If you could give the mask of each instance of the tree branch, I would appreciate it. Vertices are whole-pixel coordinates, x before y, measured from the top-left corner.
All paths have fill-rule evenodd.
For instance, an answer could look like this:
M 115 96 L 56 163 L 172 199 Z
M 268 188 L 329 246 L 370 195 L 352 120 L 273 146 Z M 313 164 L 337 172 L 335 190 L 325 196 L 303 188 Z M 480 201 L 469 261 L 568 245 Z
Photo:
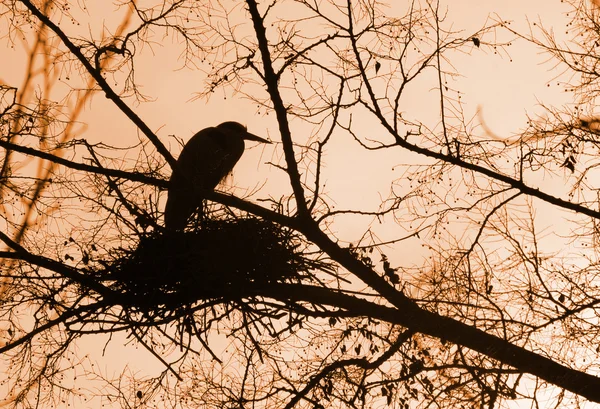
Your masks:
M 82 53 L 79 47 L 77 47 L 61 29 L 45 15 L 29 0 L 18 0 L 22 3 L 30 10 L 30 12 L 55 33 L 69 50 L 80 62 L 104 92 L 107 98 L 111 100 L 146 136 L 153 144 L 159 153 L 163 155 L 173 169 L 177 166 L 176 161 L 166 147 L 154 133 L 146 124 L 113 90 L 102 76 L 100 71 L 95 68 Z
M 489 334 L 460 322 L 420 308 L 401 293 L 396 291 L 397 296 L 393 300 L 398 308 L 392 308 L 374 303 L 370 301 L 324 288 L 305 285 L 285 284 L 278 284 L 276 290 L 269 296 L 297 301 L 304 301 L 320 304 L 324 304 L 352 311 L 358 316 L 370 317 L 406 327 L 412 331 L 422 333 L 467 347 L 515 368 L 522 372 L 529 373 L 560 387 L 582 396 L 594 402 L 600 402 L 600 378 L 559 364 L 550 359 L 513 344 L 508 341 Z
M 278 86 L 279 79 L 273 67 L 264 25 L 255 0 L 247 0 L 248 8 L 253 22 L 264 67 L 264 80 L 267 86 L 267 90 L 271 98 L 278 122 L 286 161 L 287 171 L 294 194 L 299 216 L 301 219 L 312 222 L 307 207 L 304 193 L 293 147 L 293 143 L 287 117 L 287 111 L 284 105 Z

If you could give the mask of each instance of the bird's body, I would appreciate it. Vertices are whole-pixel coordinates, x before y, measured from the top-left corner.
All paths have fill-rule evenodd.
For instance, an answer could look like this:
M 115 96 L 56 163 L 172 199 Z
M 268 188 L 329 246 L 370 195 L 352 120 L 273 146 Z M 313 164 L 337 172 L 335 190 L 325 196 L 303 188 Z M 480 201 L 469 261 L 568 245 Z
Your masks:
M 242 155 L 245 147 L 244 140 L 252 140 L 267 143 L 269 142 L 257 136 L 247 132 L 246 127 L 236 122 L 226 122 L 215 127 L 207 128 L 200 131 L 191 138 L 184 147 L 177 161 L 177 167 L 173 170 L 168 191 L 168 197 L 164 213 L 165 228 L 179 230 L 186 226 L 189 217 L 202 204 L 204 192 L 213 190 L 231 171 Z

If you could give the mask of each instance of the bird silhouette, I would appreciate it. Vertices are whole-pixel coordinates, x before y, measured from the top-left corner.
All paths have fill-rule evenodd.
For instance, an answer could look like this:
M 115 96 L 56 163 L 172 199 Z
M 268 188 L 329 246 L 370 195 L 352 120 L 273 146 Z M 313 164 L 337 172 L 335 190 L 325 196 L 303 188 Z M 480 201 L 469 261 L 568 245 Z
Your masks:
M 177 161 L 177 167 L 173 170 L 170 180 L 168 191 L 168 197 L 164 214 L 165 227 L 174 230 L 182 230 L 187 224 L 188 218 L 202 205 L 205 191 L 211 191 L 229 174 L 244 152 L 245 146 L 244 140 L 266 143 L 270 142 L 247 131 L 246 127 L 240 123 L 229 121 L 214 127 L 205 128 L 194 135 L 185 145 Z

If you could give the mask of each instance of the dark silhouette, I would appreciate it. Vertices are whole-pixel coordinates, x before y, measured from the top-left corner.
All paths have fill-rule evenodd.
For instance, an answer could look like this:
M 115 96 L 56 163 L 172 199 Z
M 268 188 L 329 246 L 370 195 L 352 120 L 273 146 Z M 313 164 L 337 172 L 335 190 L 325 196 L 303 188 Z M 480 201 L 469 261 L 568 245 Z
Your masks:
M 171 177 L 164 217 L 165 225 L 168 229 L 180 230 L 184 228 L 190 215 L 202 204 L 203 196 L 202 191 L 213 190 L 224 177 L 229 174 L 242 155 L 245 147 L 244 140 L 250 140 L 265 143 L 270 142 L 248 132 L 246 127 L 236 122 L 225 122 L 215 127 L 207 128 L 200 131 L 193 136 L 184 147 L 177 161 L 178 166 L 174 169 Z

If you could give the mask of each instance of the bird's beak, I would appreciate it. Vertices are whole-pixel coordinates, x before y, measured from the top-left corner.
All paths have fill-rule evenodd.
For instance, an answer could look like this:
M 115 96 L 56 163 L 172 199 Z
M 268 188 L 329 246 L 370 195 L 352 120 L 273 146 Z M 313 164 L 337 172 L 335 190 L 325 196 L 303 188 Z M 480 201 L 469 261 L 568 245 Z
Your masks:
M 262 143 L 271 144 L 271 142 L 258 136 L 248 132 L 246 132 L 243 137 L 243 139 L 247 140 L 260 142 Z

